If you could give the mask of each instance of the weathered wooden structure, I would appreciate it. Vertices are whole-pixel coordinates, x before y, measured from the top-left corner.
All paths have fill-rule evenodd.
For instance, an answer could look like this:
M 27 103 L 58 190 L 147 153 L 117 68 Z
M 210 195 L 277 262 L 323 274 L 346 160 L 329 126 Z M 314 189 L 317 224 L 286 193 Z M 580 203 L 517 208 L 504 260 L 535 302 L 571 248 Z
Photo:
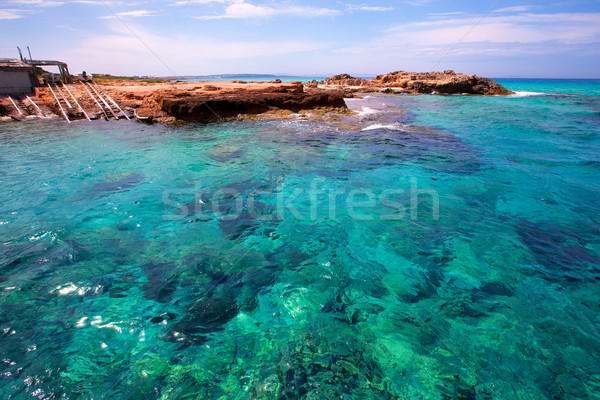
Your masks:
M 50 95 L 45 101 L 45 106 L 62 115 L 69 124 L 74 119 L 97 119 L 100 115 L 108 120 L 111 116 L 115 119 L 125 118 L 129 120 L 130 116 L 96 83 L 92 81 L 92 76 L 84 73 L 78 79 L 94 104 L 98 106 L 100 112 L 95 114 L 88 113 L 80 102 L 85 102 L 85 94 L 78 99 L 73 93 L 74 85 L 69 88 L 69 84 L 73 84 L 73 78 L 69 72 L 67 64 L 63 62 L 51 60 L 33 60 L 29 51 L 29 59 L 23 57 L 21 50 L 18 47 L 20 59 L 0 59 L 0 102 L 7 103 L 0 110 L 5 113 L 4 109 L 15 110 L 10 112 L 12 118 L 20 120 L 34 116 L 46 117 L 42 110 L 28 95 L 33 93 L 40 94 L 40 90 L 36 91 L 35 87 L 47 87 Z M 45 71 L 45 67 L 58 67 L 59 74 Z M 41 82 L 39 76 L 41 72 Z
M 39 87 L 41 84 L 36 74 L 35 67 L 44 67 L 53 66 L 58 68 L 60 74 L 44 74 L 44 81 L 59 82 L 65 84 L 73 83 L 73 79 L 69 72 L 67 63 L 51 60 L 38 60 L 24 59 L 20 60 L 14 59 L 0 59 L 0 95 L 14 95 L 29 94 L 33 93 L 35 87 Z
M 29 65 L 33 67 L 55 66 L 59 68 L 60 81 L 65 84 L 73 83 L 73 79 L 69 72 L 67 64 L 63 62 L 58 61 L 44 60 L 30 60 L 24 59 L 23 61 Z

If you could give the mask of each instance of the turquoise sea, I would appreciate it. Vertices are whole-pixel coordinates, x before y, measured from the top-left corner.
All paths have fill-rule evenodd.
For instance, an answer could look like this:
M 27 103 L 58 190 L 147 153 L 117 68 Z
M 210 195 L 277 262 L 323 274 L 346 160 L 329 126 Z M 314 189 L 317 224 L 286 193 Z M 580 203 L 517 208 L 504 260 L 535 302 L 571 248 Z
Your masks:
M 346 101 L 356 113 L 331 120 L 308 116 L 287 120 L 249 120 L 202 124 L 148 126 L 126 121 L 65 124 L 58 120 L 0 124 L 0 398 L 10 399 L 599 399 L 600 395 L 600 81 L 500 81 L 519 94 L 507 97 L 371 95 Z

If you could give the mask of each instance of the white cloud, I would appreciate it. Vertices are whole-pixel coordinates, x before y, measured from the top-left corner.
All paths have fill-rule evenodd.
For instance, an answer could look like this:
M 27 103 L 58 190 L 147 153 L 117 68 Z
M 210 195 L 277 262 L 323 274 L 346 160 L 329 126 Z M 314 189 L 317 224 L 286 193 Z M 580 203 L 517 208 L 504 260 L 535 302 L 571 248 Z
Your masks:
M 82 31 L 79 29 L 75 28 L 68 24 L 60 24 L 55 26 L 57 27 L 55 28 L 66 30 L 68 31 L 81 33 Z
M 412 65 L 420 65 L 419 69 L 434 67 L 444 69 L 460 62 L 491 62 L 492 57 L 515 57 L 527 55 L 540 56 L 558 54 L 584 55 L 597 50 L 600 42 L 600 13 L 575 13 L 543 14 L 524 13 L 516 15 L 491 15 L 480 22 L 480 17 L 459 16 L 442 19 L 431 19 L 397 26 L 388 30 L 380 37 L 368 42 L 355 46 L 337 50 L 341 53 L 359 55 L 364 58 L 377 58 L 398 64 L 404 69 Z M 443 64 L 437 65 L 439 59 L 443 59 Z M 442 57 L 451 50 L 447 57 Z
M 444 13 L 432 13 L 430 14 L 430 18 L 443 18 L 454 17 L 459 15 L 463 15 L 466 13 L 464 12 L 448 12 Z
M 175 6 L 190 5 L 202 4 L 221 3 L 226 3 L 229 1 L 227 0 L 186 0 L 182 1 L 177 1 L 171 5 Z
M 156 11 L 144 10 L 136 10 L 134 11 L 120 12 L 116 14 L 117 16 L 122 17 L 140 17 L 157 16 Z M 115 18 L 114 14 L 113 16 L 108 16 L 98 17 L 101 19 L 108 19 Z
M 71 2 L 75 3 L 100 6 L 121 5 L 124 3 L 120 1 L 112 1 L 92 0 L 74 0 Z
M 7 9 L 3 10 L 0 10 L 0 20 L 17 19 L 19 19 L 24 17 L 20 12 L 22 11 L 20 10 L 14 10 Z
M 117 13 L 117 15 L 122 16 L 140 17 L 151 16 L 156 15 L 156 11 L 144 10 L 137 10 L 133 11 L 130 11 Z
M 45 0 L 11 0 L 8 2 L 14 4 L 27 5 L 31 5 L 41 7 L 50 7 L 62 5 L 65 3 L 61 1 Z
M 215 16 L 199 16 L 198 19 L 210 20 L 211 19 L 224 19 L 228 18 L 235 19 L 258 18 L 269 17 L 278 14 L 285 14 L 305 17 L 316 16 L 336 15 L 340 13 L 338 10 L 323 8 L 319 8 L 296 6 L 277 7 L 259 6 L 248 3 L 243 0 L 234 0 L 232 4 L 228 5 L 225 9 L 223 14 Z
M 349 11 L 373 11 L 380 12 L 391 11 L 395 9 L 392 7 L 373 6 L 357 5 L 356 5 L 348 4 L 346 5 Z
M 392 11 L 393 9 L 393 7 L 389 7 L 373 6 L 364 6 L 360 8 L 360 10 L 367 11 L 382 11 L 380 12 L 388 11 Z
M 414 6 L 423 6 L 431 2 L 433 0 L 405 0 L 404 3 Z
M 414 43 L 420 45 L 445 45 L 455 43 L 461 39 L 467 32 L 475 26 L 471 33 L 461 41 L 465 43 L 483 42 L 498 43 L 535 43 L 553 41 L 568 43 L 573 42 L 588 43 L 600 40 L 600 13 L 586 13 L 536 14 L 527 13 L 518 15 L 488 17 L 478 24 L 480 17 L 471 17 L 423 21 L 399 26 L 388 30 L 389 36 L 397 40 L 402 38 L 409 39 Z
M 494 12 L 499 13 L 508 13 L 512 12 L 514 13 L 525 12 L 530 10 L 534 7 L 533 6 L 527 5 L 520 5 L 522 6 L 517 6 L 507 7 L 495 10 L 494 11 Z
M 261 6 L 256 6 L 249 3 L 242 2 L 230 5 L 225 9 L 225 14 L 222 16 L 225 18 L 242 18 L 265 17 L 270 16 L 276 13 L 276 11 L 274 8 Z
M 322 50 L 330 48 L 331 44 L 322 42 L 318 43 L 312 41 L 277 39 L 258 41 L 228 41 L 188 34 L 183 34 L 166 37 L 151 33 L 134 25 L 136 33 L 175 73 L 180 75 L 237 72 L 229 69 L 242 67 L 247 72 L 261 72 L 256 68 L 251 71 L 251 64 L 264 67 L 265 59 L 286 60 L 284 56 Z M 57 55 L 60 59 L 68 61 L 73 70 L 80 70 L 133 75 L 171 75 L 170 71 L 142 43 L 117 21 L 113 19 L 109 24 L 112 33 L 86 37 L 80 46 L 74 46 Z M 85 60 L 85 65 L 80 64 Z

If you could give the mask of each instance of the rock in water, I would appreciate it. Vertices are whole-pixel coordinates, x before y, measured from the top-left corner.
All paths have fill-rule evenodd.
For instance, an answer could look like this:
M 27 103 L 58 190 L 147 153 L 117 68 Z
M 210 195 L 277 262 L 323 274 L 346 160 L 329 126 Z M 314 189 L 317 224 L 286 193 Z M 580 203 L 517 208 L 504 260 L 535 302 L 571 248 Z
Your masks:
M 168 341 L 182 343 L 186 345 L 201 344 L 207 340 L 205 334 L 222 330 L 222 326 L 235 317 L 238 313 L 239 309 L 235 299 L 228 297 L 216 297 L 201 300 L 192 305 L 181 320 L 171 327 L 164 339 Z
M 388 90 L 396 92 L 415 94 L 421 93 L 426 94 L 436 93 L 441 94 L 462 94 L 485 95 L 507 95 L 512 93 L 496 82 L 487 78 L 482 78 L 475 75 L 458 74 L 451 70 L 442 72 L 437 72 L 417 73 L 401 71 L 392 72 L 387 74 L 380 75 L 370 80 L 358 79 L 345 74 L 340 75 L 339 74 L 325 80 L 328 85 L 347 86 L 360 86 L 369 91 L 380 90 Z
M 150 263 L 143 266 L 142 268 L 145 272 L 147 277 L 147 282 L 143 285 L 144 297 L 150 300 L 154 300 L 160 303 L 169 303 L 176 291 L 177 287 L 177 276 L 173 273 L 174 265 L 170 263 L 164 263 L 154 264 Z
M 260 92 L 240 92 L 235 94 L 213 95 L 200 94 L 187 97 L 166 96 L 159 101 L 162 111 L 180 120 L 193 121 L 199 121 L 238 116 L 244 114 L 261 114 L 273 109 L 291 110 L 295 112 L 323 107 L 329 107 L 346 109 L 347 107 L 344 101 L 344 94 L 340 92 L 311 90 L 307 92 L 299 92 L 300 89 L 290 89 L 283 92 L 280 88 L 276 91 L 267 90 Z
M 122 174 L 122 175 L 113 177 L 113 179 L 108 180 L 94 184 L 90 190 L 93 193 L 97 193 L 116 192 L 128 189 L 133 187 L 144 181 L 144 176 L 139 173 L 132 172 L 130 173 Z

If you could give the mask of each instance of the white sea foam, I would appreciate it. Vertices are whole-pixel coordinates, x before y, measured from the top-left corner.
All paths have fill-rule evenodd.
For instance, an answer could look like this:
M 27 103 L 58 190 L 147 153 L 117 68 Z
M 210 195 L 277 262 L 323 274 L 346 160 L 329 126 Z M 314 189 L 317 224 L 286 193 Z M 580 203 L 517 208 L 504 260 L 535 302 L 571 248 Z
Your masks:
M 395 124 L 376 124 L 370 125 L 362 129 L 364 131 L 374 130 L 379 129 L 384 129 L 398 131 L 407 131 L 408 126 L 397 123 L 393 123 Z
M 371 115 L 381 113 L 381 111 L 369 107 L 365 107 L 363 106 L 361 111 L 357 111 L 357 115 L 361 118 Z
M 520 91 L 516 91 L 515 93 L 509 96 L 510 97 L 522 97 L 541 96 L 546 95 L 546 93 L 540 92 L 536 92 Z

